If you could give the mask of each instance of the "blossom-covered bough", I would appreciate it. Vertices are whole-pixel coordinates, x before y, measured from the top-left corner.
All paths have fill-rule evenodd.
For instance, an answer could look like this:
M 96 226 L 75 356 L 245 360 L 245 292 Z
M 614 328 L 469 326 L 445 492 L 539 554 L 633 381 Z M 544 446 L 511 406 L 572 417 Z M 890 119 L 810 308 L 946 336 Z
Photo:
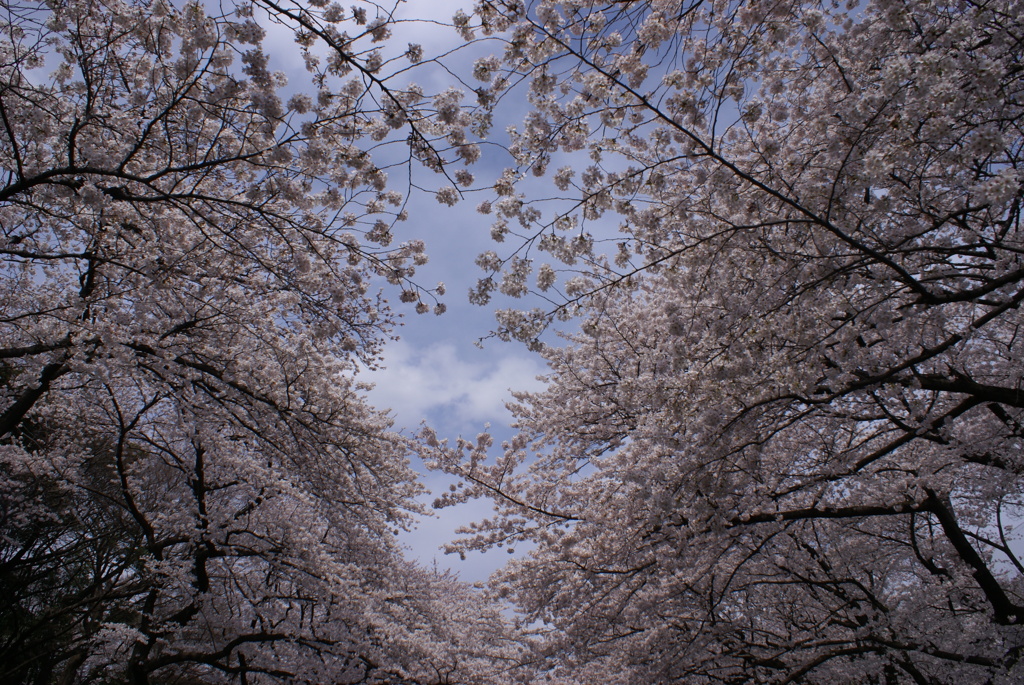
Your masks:
M 404 196 L 389 187 L 381 159 L 442 170 L 477 157 L 463 132 L 470 120 L 446 93 L 433 100 L 408 81 L 407 68 L 424 57 L 416 46 L 397 56 L 382 51 L 393 16 L 372 2 L 347 9 L 326 2 L 180 3 L 161 0 L 10 0 L 0 10 L 0 681 L 25 683 L 166 682 L 457 683 L 486 681 L 514 650 L 500 613 L 450 578 L 404 562 L 393 534 L 408 524 L 419 488 L 408 465 L 409 440 L 391 432 L 389 418 L 368 406 L 354 375 L 359 367 L 374 364 L 393 317 L 377 290 L 386 279 L 420 312 L 440 293 L 417 287 L 413 270 L 426 259 L 419 240 L 391 245 L 396 220 L 404 218 Z M 287 85 L 267 54 L 264 26 L 285 27 L 307 67 L 309 82 Z M 407 150 L 404 159 L 379 148 L 396 141 Z
M 517 397 L 518 432 L 494 465 L 486 460 L 490 437 L 430 449 L 436 465 L 464 478 L 464 486 L 438 504 L 484 495 L 495 498 L 497 516 L 472 526 L 455 550 L 524 544 L 533 550 L 501 571 L 494 582 L 549 634 L 542 653 L 549 682 L 687 683 L 1010 683 L 1024 678 L 1024 567 L 1020 537 L 1024 464 L 1024 236 L 1020 222 L 1024 144 L 1024 7 L 1017 0 L 830 2 L 628 0 L 618 2 L 481 0 L 460 30 L 505 36 L 506 53 L 477 65 L 489 101 L 528 80 L 532 111 L 512 138 L 516 163 L 496 186 L 494 237 L 513 248 L 479 258 L 487 274 L 473 296 L 544 294 L 558 306 L 500 314 L 501 334 L 542 347 L 551 368 L 547 390 Z M 558 315 L 582 317 L 564 347 L 543 346 L 540 336 Z M 530 175 L 551 176 L 562 194 L 546 205 L 526 193 Z M 616 236 L 600 222 L 618 217 Z

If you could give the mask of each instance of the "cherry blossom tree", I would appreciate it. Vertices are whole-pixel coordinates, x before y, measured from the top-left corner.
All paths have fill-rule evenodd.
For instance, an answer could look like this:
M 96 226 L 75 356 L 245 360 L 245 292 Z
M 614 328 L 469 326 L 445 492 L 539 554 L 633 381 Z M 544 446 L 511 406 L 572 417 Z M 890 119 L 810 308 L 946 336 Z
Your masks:
M 497 104 L 520 83 L 528 83 L 531 112 L 511 137 L 516 167 L 505 172 L 482 211 L 494 215 L 493 237 L 509 246 L 479 257 L 485 276 L 472 297 L 485 303 L 492 293 L 548 298 L 546 306 L 499 313 L 500 333 L 541 348 L 551 368 L 546 391 L 517 396 L 517 433 L 495 463 L 488 462 L 489 434 L 450 447 L 425 431 L 434 465 L 461 476 L 464 484 L 437 504 L 488 495 L 499 508 L 494 518 L 471 525 L 453 550 L 524 545 L 530 551 L 501 571 L 494 582 L 544 631 L 545 682 L 693 683 L 1010 683 L 1023 677 L 1024 573 L 1018 529 L 1022 517 L 1024 236 L 1020 222 L 1024 160 L 1024 7 L 1015 0 L 982 3 L 938 0 L 848 2 L 480 0 L 473 14 L 456 17 L 463 32 L 505 37 L 505 54 L 476 63 L 485 99 Z M 576 316 L 580 326 L 561 347 L 544 345 L 543 333 L 556 319 Z M 562 194 L 538 200 L 530 176 L 549 178 Z
M 420 165 L 441 173 L 477 159 L 464 131 L 472 123 L 453 89 L 430 98 L 409 79 L 409 70 L 424 57 L 418 45 L 386 52 L 393 15 L 378 5 L 263 0 L 215 5 L 142 0 L 3 1 L 0 25 L 0 591 L 0 678 L 9 683 L 127 682 L 477 683 L 496 678 L 517 652 L 500 611 L 453 579 L 404 562 L 393 534 L 409 524 L 420 490 L 408 465 L 409 440 L 391 431 L 388 417 L 366 405 L 356 372 L 374 364 L 394 318 L 378 289 L 387 280 L 416 311 L 428 311 L 444 289 L 424 290 L 411 279 L 426 258 L 420 240 L 391 245 L 406 198 L 388 185 L 387 167 Z M 269 58 L 264 25 L 294 38 L 309 79 L 290 85 Z

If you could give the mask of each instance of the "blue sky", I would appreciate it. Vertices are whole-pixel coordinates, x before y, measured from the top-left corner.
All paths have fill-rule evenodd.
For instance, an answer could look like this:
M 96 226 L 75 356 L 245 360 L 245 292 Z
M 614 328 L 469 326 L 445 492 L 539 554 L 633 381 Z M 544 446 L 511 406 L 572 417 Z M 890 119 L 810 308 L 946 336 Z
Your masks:
M 481 274 L 473 259 L 481 252 L 495 248 L 490 236 L 491 219 L 474 211 L 479 202 L 494 197 L 488 186 L 511 161 L 491 145 L 480 162 L 470 169 L 478 178 L 475 186 L 456 207 L 439 205 L 432 191 L 449 183 L 443 176 L 414 167 L 412 181 L 426 190 L 409 193 L 409 219 L 395 227 L 395 240 L 424 239 L 431 261 L 418 269 L 414 281 L 428 289 L 440 281 L 445 282 L 447 312 L 442 316 L 414 314 L 411 306 L 397 303 L 397 292 L 387 291 L 395 312 L 402 315 L 397 333 L 400 338 L 384 348 L 384 370 L 363 373 L 362 379 L 376 384 L 369 400 L 378 408 L 391 410 L 396 430 L 414 435 L 425 420 L 441 438 L 473 437 L 489 425 L 498 445 L 512 434 L 505 402 L 512 399 L 510 390 L 535 390 L 543 386 L 536 378 L 547 369 L 540 358 L 518 343 L 505 343 L 493 338 L 477 345 L 495 326 L 494 307 L 516 305 L 497 299 L 488 307 L 471 305 L 467 295 Z M 391 54 L 401 54 L 409 43 L 420 43 L 428 57 L 458 50 L 457 58 L 447 60 L 448 68 L 459 70 L 464 81 L 472 86 L 472 60 L 501 48 L 493 41 L 467 46 L 454 30 L 445 25 L 459 8 L 469 9 L 466 1 L 411 0 L 398 7 L 397 18 L 427 20 L 397 24 L 385 48 Z M 509 558 L 502 551 L 468 555 L 465 562 L 438 549 L 453 537 L 457 526 L 490 515 L 491 503 L 482 501 L 436 512 L 436 517 L 422 520 L 417 530 L 402 536 L 411 556 L 426 565 L 434 564 L 457 571 L 465 581 L 482 581 Z M 290 88 L 300 89 L 305 77 L 301 57 L 289 31 L 269 24 L 266 45 L 275 67 L 290 74 Z M 409 77 L 430 94 L 457 84 L 448 71 L 425 63 L 410 71 Z M 496 124 L 495 132 L 521 120 L 526 103 L 521 99 L 507 103 L 496 115 L 507 120 Z M 432 493 L 446 489 L 452 480 L 442 474 L 430 473 L 416 462 L 412 463 Z M 391 174 L 395 189 L 406 191 L 400 168 Z M 407 154 L 401 144 L 394 147 L 395 155 Z M 436 495 L 428 494 L 422 500 L 429 505 Z

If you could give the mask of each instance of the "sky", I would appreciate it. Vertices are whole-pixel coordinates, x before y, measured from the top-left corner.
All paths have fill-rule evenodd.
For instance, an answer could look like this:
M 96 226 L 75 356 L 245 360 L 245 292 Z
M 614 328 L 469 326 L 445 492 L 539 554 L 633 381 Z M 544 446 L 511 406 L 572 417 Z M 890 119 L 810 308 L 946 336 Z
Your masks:
M 364 376 L 376 385 L 368 397 L 376 407 L 391 410 L 397 430 L 414 435 L 424 421 L 442 438 L 473 437 L 487 428 L 495 437 L 497 446 L 514 433 L 508 426 L 513 417 L 504 404 L 512 399 L 510 390 L 538 390 L 544 386 L 537 378 L 547 371 L 542 359 L 519 344 L 490 339 L 477 346 L 477 341 L 495 326 L 492 308 L 469 304 L 467 293 L 479 273 L 473 262 L 479 233 L 488 236 L 489 224 L 487 218 L 453 208 L 423 207 L 423 212 L 437 219 L 424 225 L 431 262 L 419 272 L 427 283 L 444 280 L 449 289 L 444 301 L 449 308 L 443 316 L 406 314 L 396 340 L 388 343 L 384 351 L 384 368 Z M 417 530 L 402 536 L 402 542 L 410 547 L 411 556 L 426 564 L 457 571 L 462 579 L 472 582 L 482 581 L 508 559 L 505 553 L 469 554 L 464 562 L 456 555 L 444 555 L 437 547 L 452 539 L 457 526 L 488 516 L 492 507 L 483 501 L 437 511 L 436 518 L 423 520 Z M 419 472 L 431 493 L 422 498 L 428 504 L 453 481 L 443 474 L 426 472 L 415 460 L 412 467 Z M 409 222 L 416 226 L 415 212 Z
M 376 384 L 368 398 L 377 408 L 390 410 L 396 431 L 413 436 L 425 421 L 441 438 L 474 437 L 488 427 L 498 445 L 513 434 L 506 402 L 512 400 L 511 390 L 528 391 L 544 387 L 537 378 L 547 370 L 541 358 L 519 343 L 504 343 L 492 337 L 480 343 L 495 327 L 494 308 L 502 305 L 499 298 L 489 307 L 469 304 L 468 293 L 482 273 L 473 261 L 479 253 L 495 248 L 490 236 L 491 218 L 476 213 L 476 204 L 493 196 L 489 188 L 466 192 L 463 200 L 453 207 L 441 206 L 429 190 L 409 193 L 409 220 L 396 226 L 396 240 L 424 239 L 430 262 L 418 268 L 414 280 L 423 288 L 432 288 L 440 281 L 446 284 L 445 315 L 418 315 L 391 296 L 393 310 L 402 315 L 396 334 L 400 338 L 385 345 L 382 370 L 364 372 L 360 379 Z M 386 47 L 403 53 L 409 43 L 421 44 L 427 56 L 458 50 L 457 58 L 448 60 L 449 69 L 463 70 L 462 79 L 472 85 L 472 61 L 498 48 L 493 42 L 468 46 L 447 24 L 458 9 L 470 9 L 464 0 L 410 0 L 397 8 L 398 22 Z M 509 559 L 503 550 L 467 555 L 465 561 L 438 548 L 454 537 L 458 526 L 490 515 L 491 503 L 482 501 L 437 511 L 434 517 L 422 519 L 417 529 L 400 537 L 410 557 L 425 565 L 455 571 L 467 582 L 480 582 Z M 289 31 L 267 24 L 267 44 L 277 69 L 294 75 L 296 83 L 304 78 L 302 60 Z M 409 74 L 427 93 L 439 92 L 453 84 L 452 75 L 427 63 Z M 472 169 L 480 187 L 499 174 L 510 161 L 492 147 Z M 428 507 L 439 492 L 447 489 L 452 480 L 443 474 L 428 472 L 414 457 L 413 466 L 430 492 L 421 499 Z M 497 112 L 496 132 L 522 119 L 522 99 Z M 431 190 L 450 184 L 444 177 L 419 169 L 413 182 Z M 502 306 L 523 305 L 512 301 Z

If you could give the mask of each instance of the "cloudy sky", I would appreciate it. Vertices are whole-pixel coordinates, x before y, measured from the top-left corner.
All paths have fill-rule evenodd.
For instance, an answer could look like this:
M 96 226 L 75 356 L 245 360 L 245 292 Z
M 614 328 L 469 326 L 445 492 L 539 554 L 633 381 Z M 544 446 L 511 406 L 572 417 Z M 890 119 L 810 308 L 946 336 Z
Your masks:
M 385 348 L 383 369 L 365 373 L 362 379 L 376 384 L 369 398 L 378 408 L 391 410 L 396 429 L 411 436 L 426 421 L 441 438 L 474 437 L 489 425 L 497 446 L 511 435 L 511 414 L 504 408 L 513 390 L 536 390 L 543 386 L 536 378 L 547 370 L 541 359 L 520 344 L 488 339 L 478 344 L 495 326 L 493 309 L 526 304 L 497 297 L 489 307 L 470 305 L 467 295 L 482 273 L 473 261 L 479 253 L 496 248 L 490 237 L 491 218 L 476 213 L 478 203 L 494 198 L 490 185 L 511 160 L 496 146 L 486 146 L 482 160 L 471 168 L 478 181 L 453 208 L 438 203 L 433 195 L 438 187 L 451 184 L 445 177 L 414 167 L 411 182 L 422 189 L 409 192 L 409 220 L 395 227 L 396 240 L 424 239 L 431 262 L 417 269 L 415 281 L 426 289 L 445 282 L 447 313 L 441 316 L 414 314 L 411 306 L 393 302 L 393 309 L 402 316 L 397 339 Z M 459 8 L 469 9 L 469 0 L 408 0 L 396 9 L 397 22 L 385 49 L 389 55 L 402 55 L 410 43 L 421 44 L 425 55 L 448 55 L 443 69 L 430 64 L 418 65 L 407 74 L 429 94 L 454 86 L 466 91 L 477 84 L 471 77 L 473 60 L 500 50 L 498 42 L 481 41 L 470 46 L 448 25 Z M 466 581 L 480 581 L 509 558 L 501 552 L 471 555 L 464 561 L 440 551 L 439 546 L 452 539 L 457 526 L 489 515 L 490 502 L 479 502 L 436 512 L 436 517 L 424 519 L 417 530 L 402 537 L 414 559 L 454 570 Z M 306 74 L 292 35 L 286 28 L 265 23 L 268 47 L 276 68 L 290 74 L 290 87 L 301 88 Z M 503 101 L 492 130 L 499 133 L 524 118 L 526 103 L 523 97 Z M 433 493 L 447 488 L 451 481 L 444 474 L 429 473 L 418 463 L 413 464 Z M 397 190 L 407 191 L 399 169 L 391 174 Z M 402 142 L 391 151 L 399 161 L 408 153 Z M 422 500 L 429 505 L 436 495 L 428 494 Z M 458 76 L 468 85 L 459 85 L 454 76 Z M 381 164 L 381 151 L 374 152 Z
M 376 385 L 369 398 L 378 408 L 390 410 L 397 430 L 414 435 L 424 421 L 442 438 L 474 437 L 489 424 L 498 445 L 512 434 L 505 402 L 511 400 L 510 390 L 540 389 L 537 377 L 546 371 L 542 361 L 520 344 L 489 339 L 477 345 L 495 326 L 493 307 L 471 306 L 466 295 L 481 274 L 473 259 L 481 252 L 495 248 L 490 237 L 490 219 L 475 212 L 476 205 L 493 195 L 489 188 L 467 192 L 454 208 L 438 204 L 432 192 L 450 181 L 423 169 L 414 169 L 413 183 L 426 190 L 410 192 L 409 220 L 396 227 L 396 240 L 423 239 L 431 262 L 417 269 L 415 282 L 428 289 L 440 281 L 445 282 L 447 313 L 441 316 L 414 314 L 411 306 L 393 302 L 393 310 L 402 314 L 401 327 L 395 331 L 400 339 L 387 345 L 384 356 L 385 368 L 362 376 Z M 448 25 L 456 11 L 471 4 L 462 0 L 410 0 L 397 8 L 398 21 L 385 49 L 392 54 L 402 54 L 409 43 L 422 44 L 425 56 L 457 52 L 457 57 L 446 60 L 446 66 L 459 74 L 468 85 L 474 85 L 471 75 L 473 60 L 499 49 L 498 44 L 483 42 L 469 46 Z M 453 538 L 457 526 L 489 515 L 490 502 L 479 502 L 436 512 L 436 517 L 424 519 L 417 530 L 401 538 L 415 559 L 457 571 L 465 581 L 480 581 L 509 558 L 501 552 L 470 555 L 464 561 L 437 548 Z M 277 62 L 276 68 L 293 75 L 293 83 L 304 81 L 303 64 L 290 32 L 267 24 L 270 53 Z M 429 94 L 456 85 L 449 71 L 425 63 L 410 71 L 409 76 Z M 511 161 L 492 146 L 472 169 L 480 186 L 488 186 Z M 507 121 L 495 125 L 496 132 L 521 119 L 524 103 L 521 98 L 496 114 Z M 425 472 L 421 464 L 413 464 L 433 493 L 447 488 L 451 481 L 442 474 Z M 391 174 L 398 190 L 406 190 L 398 173 Z M 423 499 L 428 505 L 436 495 L 428 494 Z M 408 154 L 400 145 L 395 148 L 398 155 Z
M 519 344 L 490 339 L 478 344 L 495 327 L 493 308 L 470 305 L 467 295 L 481 274 L 473 262 L 478 253 L 495 248 L 490 238 L 490 219 L 475 212 L 476 205 L 492 196 L 490 189 L 466 192 L 463 200 L 454 207 L 441 206 L 429 192 L 412 193 L 403 238 L 425 239 L 430 262 L 417 270 L 416 280 L 427 288 L 442 280 L 447 288 L 444 316 L 404 314 L 398 340 L 387 345 L 384 369 L 368 375 L 376 385 L 369 398 L 378 407 L 391 409 L 396 428 L 408 434 L 415 433 L 425 420 L 441 438 L 474 437 L 489 424 L 498 444 L 512 434 L 505 403 L 511 399 L 510 390 L 533 390 L 542 387 L 537 377 L 546 371 L 542 360 Z M 421 43 L 427 56 L 458 50 L 458 59 L 448 60 L 449 68 L 462 70 L 462 79 L 471 84 L 472 61 L 499 48 L 495 43 L 466 47 L 463 40 L 446 25 L 457 10 L 470 4 L 461 0 L 411 0 L 399 8 L 398 17 L 429 20 L 398 24 L 390 43 L 402 51 L 408 43 Z M 440 567 L 455 570 L 467 581 L 481 581 L 509 558 L 502 551 L 468 555 L 465 561 L 437 549 L 452 537 L 457 526 L 490 514 L 489 501 L 437 511 L 435 518 L 423 520 L 417 530 L 402 537 L 412 556 L 429 565 L 436 561 Z M 479 185 L 485 185 L 509 164 L 509 159 L 492 148 L 473 169 Z M 414 77 L 427 92 L 437 92 L 453 84 L 450 75 L 439 69 L 415 72 Z M 452 481 L 442 474 L 426 473 L 419 464 L 414 464 L 433 493 L 445 490 Z M 496 114 L 508 120 L 495 126 L 496 132 L 521 119 L 523 112 L 510 110 L 508 106 Z M 422 171 L 416 182 L 427 188 L 448 184 L 442 177 Z M 435 498 L 433 494 L 423 497 L 427 504 Z
M 440 219 L 452 214 L 452 218 L 424 228 L 432 234 L 427 240 L 432 261 L 424 271 L 449 285 L 449 294 L 444 298 L 449 310 L 443 316 L 407 314 L 398 333 L 400 340 L 389 343 L 385 351 L 385 368 L 368 376 L 376 385 L 369 398 L 377 407 L 390 409 L 395 419 L 395 428 L 414 434 L 424 420 L 443 438 L 474 437 L 489 424 L 498 444 L 511 435 L 505 402 L 512 399 L 509 390 L 534 390 L 543 386 L 536 378 L 546 371 L 541 359 L 518 344 L 487 340 L 480 349 L 474 343 L 494 326 L 492 309 L 468 304 L 467 293 L 478 273 L 471 259 L 476 255 L 465 246 L 473 243 L 473 234 L 488 232 L 486 217 L 464 216 L 451 210 L 430 208 Z M 439 511 L 436 518 L 423 521 L 417 531 L 403 537 L 413 556 L 430 565 L 436 557 L 439 566 L 456 570 L 464 580 L 481 581 L 508 558 L 494 552 L 467 556 L 466 562 L 438 551 L 438 546 L 451 539 L 458 525 L 489 515 L 490 503 L 482 502 Z M 446 489 L 451 481 L 441 474 L 424 474 L 424 483 L 434 492 Z M 430 503 L 435 496 L 429 495 L 423 500 Z

